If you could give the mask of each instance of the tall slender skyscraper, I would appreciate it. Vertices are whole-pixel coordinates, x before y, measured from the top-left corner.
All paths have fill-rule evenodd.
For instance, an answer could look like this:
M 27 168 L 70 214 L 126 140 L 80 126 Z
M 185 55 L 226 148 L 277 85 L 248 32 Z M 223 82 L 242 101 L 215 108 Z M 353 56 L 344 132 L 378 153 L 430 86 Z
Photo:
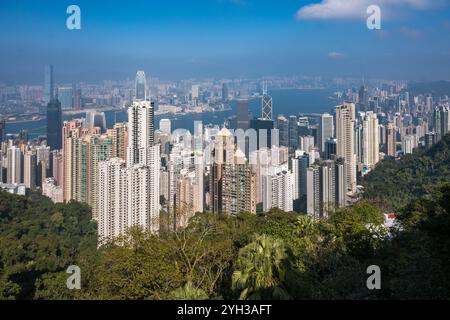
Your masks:
M 387 155 L 390 156 L 396 156 L 397 144 L 397 136 L 396 129 L 394 123 L 390 122 L 387 124 L 386 131 L 387 139 L 386 147 Z
M 5 141 L 6 133 L 6 122 L 5 118 L 1 117 L 0 118 L 0 146 L 2 142 Z
M 129 138 L 127 154 L 127 165 L 130 166 L 136 164 L 146 164 L 148 155 L 149 148 L 154 144 L 154 103 L 146 100 L 133 101 L 133 105 L 128 110 L 128 126 L 129 131 L 128 136 Z
M 246 130 L 248 129 L 250 124 L 248 104 L 248 100 L 246 99 L 241 99 L 237 100 L 237 129 L 241 129 Z
M 63 109 L 72 109 L 74 105 L 74 86 L 73 85 L 69 86 L 66 86 L 58 87 L 58 100 L 60 101 L 62 110 Z
M 37 160 L 36 151 L 34 150 L 25 150 L 23 157 L 23 163 L 24 169 L 23 167 L 24 176 L 23 180 L 26 187 L 27 188 L 34 189 L 36 186 L 36 178 L 37 164 Z
M 320 170 L 319 174 L 320 178 L 320 199 L 321 205 L 320 207 L 321 217 L 328 218 L 331 213 L 333 213 L 336 207 L 336 168 L 334 160 L 324 160 L 320 165 Z
M 46 105 L 53 99 L 54 95 L 54 91 L 53 72 L 53 66 L 51 65 L 47 65 L 45 66 L 44 75 L 44 104 Z
M 23 178 L 22 169 L 23 165 L 22 164 L 23 162 L 22 157 L 23 159 L 22 153 L 19 147 L 13 145 L 13 146 L 8 147 L 6 161 L 7 159 L 7 183 L 14 184 L 18 184 L 22 183 Z
M 145 100 L 146 98 L 146 79 L 145 72 L 141 70 L 139 71 L 137 71 L 135 82 L 135 96 L 136 100 Z
M 272 120 L 272 98 L 267 92 L 267 82 L 263 82 L 263 86 L 262 105 L 262 119 L 268 120 Z
M 317 165 L 311 165 L 307 170 L 306 187 L 307 191 L 306 194 L 307 214 L 313 218 L 316 219 L 320 218 L 320 170 L 319 172 L 320 167 Z
M 289 147 L 289 122 L 284 116 L 280 115 L 281 116 L 278 116 L 275 123 L 276 127 L 278 130 L 279 141 L 279 145 L 282 146 Z
M 318 136 L 318 145 L 320 149 L 321 152 L 325 152 L 325 143 L 328 139 L 333 137 L 334 135 L 334 131 L 333 116 L 328 113 L 323 113 L 325 114 L 322 114 L 319 121 Z
M 62 117 L 61 104 L 56 98 L 52 98 L 52 100 L 48 103 L 47 108 L 47 144 L 51 150 L 57 150 L 61 149 L 62 143 Z
M 450 110 L 448 106 L 438 106 L 437 108 L 436 106 L 434 113 L 434 117 L 435 129 L 438 136 L 438 140 L 442 139 L 450 130 Z
M 336 127 L 337 149 L 337 156 L 344 158 L 346 169 L 346 175 L 347 187 L 349 191 L 354 192 L 356 191 L 356 166 L 355 141 L 355 104 L 346 102 L 344 104 L 336 107 Z
M 136 100 L 128 110 L 129 121 L 128 126 L 127 159 L 126 166 L 123 160 L 116 158 L 100 163 L 98 184 L 101 191 L 97 198 L 98 207 L 99 229 L 98 236 L 99 244 L 121 235 L 132 227 L 136 226 L 156 234 L 159 230 L 160 170 L 160 145 L 153 145 L 153 105 L 150 101 L 142 100 Z
M 379 159 L 379 132 L 377 115 L 370 111 L 365 114 L 363 118 L 363 130 L 362 153 L 362 162 L 365 166 L 372 167 L 378 163 Z
M 228 100 L 228 94 L 229 96 L 228 88 L 226 83 L 223 83 L 222 86 L 222 101 L 225 102 Z

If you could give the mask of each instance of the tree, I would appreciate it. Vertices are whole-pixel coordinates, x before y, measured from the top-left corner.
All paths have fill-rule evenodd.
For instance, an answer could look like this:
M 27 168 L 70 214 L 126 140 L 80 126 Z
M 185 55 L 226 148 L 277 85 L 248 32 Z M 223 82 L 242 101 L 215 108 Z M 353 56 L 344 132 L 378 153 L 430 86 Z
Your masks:
M 171 299 L 178 300 L 204 300 L 208 299 L 208 295 L 201 289 L 195 288 L 192 283 L 193 282 L 187 282 L 184 286 L 173 291 L 171 293 L 169 296 Z
M 265 235 L 255 237 L 254 241 L 240 250 L 235 268 L 232 278 L 232 286 L 239 294 L 239 299 L 286 299 L 290 298 L 288 292 L 284 289 L 283 284 L 285 273 L 284 259 L 287 257 L 285 245 L 281 240 Z

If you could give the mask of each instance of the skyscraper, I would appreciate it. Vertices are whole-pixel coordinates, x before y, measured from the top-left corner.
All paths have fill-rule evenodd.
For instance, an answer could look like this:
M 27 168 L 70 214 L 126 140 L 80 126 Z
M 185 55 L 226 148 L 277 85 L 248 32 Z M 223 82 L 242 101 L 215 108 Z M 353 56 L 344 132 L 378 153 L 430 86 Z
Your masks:
M 18 184 L 22 183 L 23 174 L 22 173 L 22 153 L 19 147 L 13 145 L 7 148 L 7 153 L 7 183 L 12 184 Z
M 362 85 L 359 90 L 358 93 L 358 101 L 361 107 L 361 109 L 365 111 L 367 109 L 369 96 L 367 90 L 364 85 Z
M 374 167 L 378 163 L 379 159 L 379 136 L 378 119 L 376 114 L 368 110 L 363 118 L 363 127 L 362 158 L 362 162 L 365 166 L 370 167 Z
M 102 191 L 99 193 L 98 202 L 99 211 L 98 218 L 98 235 L 99 245 L 115 238 L 125 233 L 128 221 L 128 218 L 126 214 L 128 206 L 128 194 L 126 186 L 126 165 L 125 161 L 118 158 L 114 158 L 109 161 L 99 163 L 99 189 Z
M 335 203 L 337 208 L 340 208 L 346 206 L 347 202 L 347 196 L 346 198 L 347 191 L 346 168 L 344 159 L 335 157 L 335 189 L 336 201 Z
M 333 156 L 336 156 L 337 150 L 337 140 L 334 138 L 330 138 L 325 141 L 324 159 L 332 159 Z
M 161 119 L 159 123 L 159 130 L 162 132 L 170 135 L 172 133 L 171 128 L 171 123 L 170 119 Z
M 238 148 L 234 153 L 232 161 L 225 164 L 223 168 L 222 183 L 222 213 L 230 215 L 235 215 L 242 212 L 256 213 L 256 182 L 255 177 L 247 160 L 244 153 Z
M 403 137 L 402 142 L 402 150 L 404 154 L 412 154 L 414 149 L 417 145 L 417 143 L 416 136 L 412 135 L 407 135 Z
M 72 109 L 74 105 L 74 90 L 73 86 L 64 86 L 62 87 L 58 87 L 58 100 L 60 101 L 62 110 L 63 109 Z
M 438 140 L 442 139 L 450 130 L 450 110 L 448 106 L 437 106 L 434 111 L 434 117 L 435 129 L 438 136 Z
M 395 157 L 396 156 L 396 152 L 397 146 L 396 147 L 397 141 L 397 135 L 395 127 L 393 123 L 389 122 L 387 125 L 386 131 L 387 139 L 386 147 L 387 151 L 387 155 Z
M 1 117 L 0 118 L 0 146 L 2 142 L 5 141 L 6 133 L 6 122 L 5 118 Z
M 24 153 L 24 165 L 23 163 L 24 169 L 24 183 L 26 188 L 34 189 L 36 186 L 36 179 L 37 161 L 36 152 L 33 150 L 26 150 Z
M 334 137 L 334 131 L 333 116 L 328 113 L 323 113 L 325 114 L 322 114 L 319 121 L 318 136 L 318 145 L 322 153 L 325 152 L 325 142 L 330 138 Z
M 224 102 L 228 101 L 229 92 L 228 91 L 228 87 L 226 83 L 223 83 L 222 86 L 222 102 Z
M 436 133 L 434 132 L 429 132 L 425 134 L 424 139 L 425 143 L 425 147 L 426 149 L 430 149 L 436 142 Z
M 98 206 L 99 228 L 98 238 L 101 245 L 105 242 L 125 233 L 130 228 L 135 226 L 154 233 L 159 232 L 160 188 L 160 145 L 153 145 L 153 104 L 144 100 L 136 100 L 128 110 L 129 120 L 128 128 L 127 159 L 126 166 L 124 161 L 118 158 L 114 158 L 108 161 L 104 161 L 99 164 L 99 189 L 102 190 L 97 199 Z
M 200 86 L 198 85 L 192 85 L 191 90 L 192 101 L 193 100 L 198 100 L 200 96 Z
M 135 99 L 138 100 L 145 100 L 146 98 L 146 79 L 145 72 L 141 70 L 139 71 L 137 71 L 135 82 Z
M 73 199 L 84 202 L 86 201 L 86 191 L 87 181 L 82 179 L 87 179 L 86 172 L 87 147 L 83 140 L 85 136 L 99 134 L 99 128 L 82 128 L 82 120 L 72 120 L 70 121 L 65 121 L 62 132 L 62 141 L 63 175 L 63 186 L 64 200 L 69 201 Z
M 81 110 L 82 104 L 82 93 L 80 88 L 76 89 L 75 90 L 74 95 L 73 108 L 76 110 Z
M 319 174 L 320 178 L 320 203 L 321 201 L 320 210 L 320 215 L 324 218 L 328 218 L 331 213 L 333 213 L 336 207 L 336 171 L 335 162 L 332 160 L 324 160 L 320 165 L 320 170 Z
M 307 209 L 306 211 L 308 215 L 315 219 L 320 218 L 320 173 L 318 165 L 312 165 L 307 169 L 306 188 L 307 189 L 306 196 Z
M 248 129 L 250 124 L 249 121 L 250 121 L 249 117 L 248 100 L 246 99 L 238 99 L 237 102 L 237 124 L 236 128 L 239 129 L 247 130 Z
M 289 147 L 289 123 L 288 121 L 285 117 L 281 115 L 282 116 L 278 116 L 275 123 L 276 129 L 278 129 L 279 143 L 280 147 L 281 146 Z
M 44 105 L 46 105 L 53 99 L 54 95 L 54 91 L 53 72 L 53 66 L 51 65 L 47 65 L 45 66 L 44 75 Z
M 289 151 L 292 155 L 298 147 L 299 143 L 298 123 L 298 121 L 297 116 L 293 115 L 292 114 L 289 118 Z
M 127 165 L 130 166 L 136 164 L 146 164 L 147 162 L 148 152 L 153 145 L 154 141 L 154 103 L 146 100 L 138 100 L 133 102 L 133 105 L 128 110 L 128 135 L 129 139 L 127 153 Z
M 59 101 L 54 97 L 47 105 L 47 144 L 51 150 L 57 150 L 61 149 L 62 145 L 62 116 L 61 105 Z
M 307 188 L 307 170 L 310 165 L 310 158 L 308 153 L 303 152 L 299 152 L 292 160 L 292 170 L 294 177 L 294 200 L 299 199 L 306 196 Z
M 267 92 L 267 82 L 263 82 L 263 86 L 262 103 L 262 119 L 268 120 L 272 120 L 272 98 Z
M 314 137 L 310 135 L 306 136 L 301 136 L 299 139 L 300 145 L 300 149 L 308 153 L 314 148 Z
M 294 179 L 293 175 L 290 171 L 284 170 L 277 170 L 281 168 L 276 168 L 273 173 L 268 175 L 264 175 L 263 180 L 263 210 L 266 211 L 270 210 L 272 208 L 277 208 L 283 211 L 288 212 L 293 210 L 294 184 Z
M 116 157 L 126 161 L 127 157 L 128 132 L 128 125 L 125 121 L 125 123 L 118 123 L 114 124 L 113 128 L 107 130 L 107 135 L 111 138 L 112 144 L 112 157 Z
M 354 192 L 356 191 L 356 170 L 355 137 L 354 133 L 355 127 L 355 104 L 346 102 L 343 104 L 336 107 L 336 127 L 337 149 L 337 156 L 345 159 L 347 187 L 349 191 Z
M 254 119 L 250 120 L 250 128 L 254 129 L 257 133 L 257 149 L 265 148 L 269 148 L 273 145 L 272 136 L 272 131 L 274 128 L 274 124 L 273 120 L 258 118 L 259 119 Z

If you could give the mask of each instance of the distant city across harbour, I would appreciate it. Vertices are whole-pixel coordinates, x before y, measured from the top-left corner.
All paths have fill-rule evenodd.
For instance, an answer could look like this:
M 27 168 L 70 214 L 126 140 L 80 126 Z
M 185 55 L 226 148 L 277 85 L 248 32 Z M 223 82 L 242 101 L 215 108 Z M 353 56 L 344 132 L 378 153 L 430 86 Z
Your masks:
M 273 116 L 282 115 L 287 116 L 292 115 L 331 112 L 334 107 L 340 101 L 335 101 L 332 97 L 334 93 L 334 89 L 276 89 L 268 91 L 273 99 Z M 204 125 L 210 124 L 217 125 L 222 125 L 225 119 L 235 115 L 236 102 L 231 100 L 231 110 L 218 112 L 191 113 L 189 114 L 171 114 L 155 115 L 155 124 L 157 128 L 160 119 L 167 118 L 171 120 L 172 130 L 183 128 L 193 131 L 194 121 L 202 121 Z M 22 130 L 27 130 L 30 139 L 46 135 L 46 118 L 33 121 L 10 122 L 6 124 L 6 134 L 15 134 Z M 125 109 L 115 110 L 105 111 L 106 123 L 108 128 L 112 127 L 114 123 L 127 121 L 127 113 Z M 249 99 L 249 110 L 252 117 L 259 117 L 261 114 L 261 97 L 253 97 Z M 78 113 L 74 113 L 63 115 L 63 121 L 84 117 L 86 112 L 82 110 Z

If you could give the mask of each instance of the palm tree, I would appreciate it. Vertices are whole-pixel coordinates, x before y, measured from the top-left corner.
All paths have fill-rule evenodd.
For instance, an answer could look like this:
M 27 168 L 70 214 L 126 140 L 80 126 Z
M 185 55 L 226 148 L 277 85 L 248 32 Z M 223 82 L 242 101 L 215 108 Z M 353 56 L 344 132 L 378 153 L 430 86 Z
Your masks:
M 235 270 L 232 276 L 232 286 L 234 290 L 240 291 L 240 299 L 290 299 L 289 294 L 284 290 L 282 286 L 285 274 L 283 262 L 286 257 L 286 250 L 283 242 L 280 240 L 267 235 L 255 236 L 255 240 L 240 250 L 237 261 Z
M 188 281 L 183 287 L 178 288 L 171 292 L 171 298 L 175 300 L 204 300 L 208 299 L 208 295 L 201 289 L 199 288 L 195 288 L 192 283 L 193 282 Z

